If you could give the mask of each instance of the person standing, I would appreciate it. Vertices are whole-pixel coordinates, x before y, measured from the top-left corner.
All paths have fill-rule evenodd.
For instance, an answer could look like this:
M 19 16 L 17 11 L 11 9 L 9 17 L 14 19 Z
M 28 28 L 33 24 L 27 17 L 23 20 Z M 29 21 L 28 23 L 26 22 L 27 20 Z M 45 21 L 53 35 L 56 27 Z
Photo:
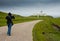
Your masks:
M 6 17 L 8 29 L 7 34 L 9 36 L 11 36 L 11 28 L 13 25 L 13 21 L 11 20 L 16 18 L 13 16 L 11 16 L 13 15 L 9 12 L 7 16 Z

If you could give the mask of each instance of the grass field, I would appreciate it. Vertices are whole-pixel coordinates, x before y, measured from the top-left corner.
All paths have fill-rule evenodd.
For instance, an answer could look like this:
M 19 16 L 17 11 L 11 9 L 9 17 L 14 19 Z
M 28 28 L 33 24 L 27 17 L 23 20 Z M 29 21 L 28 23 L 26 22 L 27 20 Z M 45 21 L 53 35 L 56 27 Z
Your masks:
M 60 41 L 60 31 L 58 31 L 54 26 L 53 28 L 52 23 L 54 23 L 60 26 L 60 18 L 54 18 L 50 17 L 52 18 L 46 17 L 43 19 L 44 20 L 40 22 L 35 25 L 33 29 L 33 41 Z

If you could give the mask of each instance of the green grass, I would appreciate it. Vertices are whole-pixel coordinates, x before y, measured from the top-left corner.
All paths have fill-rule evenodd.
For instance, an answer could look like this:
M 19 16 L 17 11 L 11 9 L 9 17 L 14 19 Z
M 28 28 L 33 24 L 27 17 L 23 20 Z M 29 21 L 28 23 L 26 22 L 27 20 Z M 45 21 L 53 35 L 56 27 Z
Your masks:
M 34 26 L 33 31 L 33 41 L 60 41 L 60 32 L 52 26 L 52 22 L 58 25 L 60 25 L 60 18 L 55 18 L 49 17 L 51 18 L 47 17 L 44 17 L 43 21 L 44 19 L 44 21 L 38 23 Z M 46 34 L 41 34 L 44 32 Z

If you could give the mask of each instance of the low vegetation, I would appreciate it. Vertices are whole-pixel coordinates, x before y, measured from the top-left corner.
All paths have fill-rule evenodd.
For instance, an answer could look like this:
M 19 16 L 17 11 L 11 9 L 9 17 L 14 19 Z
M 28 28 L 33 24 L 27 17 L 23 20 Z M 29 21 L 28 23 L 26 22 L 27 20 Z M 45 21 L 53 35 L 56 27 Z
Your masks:
M 41 18 L 44 20 L 40 22 L 35 25 L 33 29 L 33 41 L 60 41 L 60 32 L 57 28 L 57 27 L 52 26 L 52 23 L 57 24 L 59 27 L 60 25 L 60 18 L 55 18 L 49 17 L 48 17 Z

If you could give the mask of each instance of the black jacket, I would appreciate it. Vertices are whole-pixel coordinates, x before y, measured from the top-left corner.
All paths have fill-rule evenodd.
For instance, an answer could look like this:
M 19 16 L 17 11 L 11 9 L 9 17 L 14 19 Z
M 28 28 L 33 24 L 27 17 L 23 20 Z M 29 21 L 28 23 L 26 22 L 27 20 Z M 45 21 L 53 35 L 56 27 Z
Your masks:
M 14 16 L 6 16 L 7 22 L 7 24 L 12 23 L 13 26 L 13 22 L 12 19 L 16 19 L 15 18 Z

